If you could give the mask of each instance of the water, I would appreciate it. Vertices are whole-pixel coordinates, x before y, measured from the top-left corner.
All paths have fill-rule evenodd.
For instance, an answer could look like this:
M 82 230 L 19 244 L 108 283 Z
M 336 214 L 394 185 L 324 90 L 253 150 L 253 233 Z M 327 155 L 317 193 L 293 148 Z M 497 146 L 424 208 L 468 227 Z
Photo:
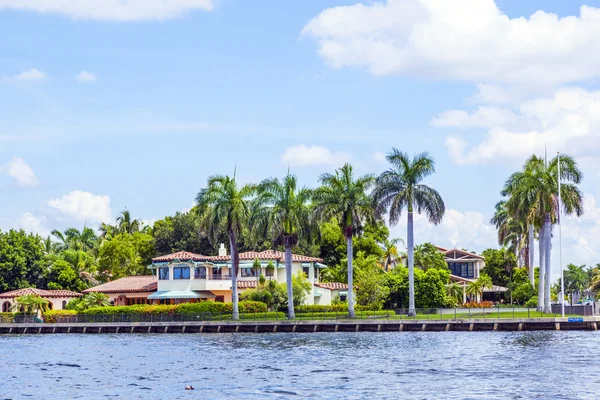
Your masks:
M 592 332 L 564 332 L 443 332 L 267 334 L 72 335 L 33 335 L 0 337 L 0 399 L 171 399 L 244 398 L 328 398 L 479 399 L 595 399 L 600 388 L 600 334 Z M 195 387 L 195 391 L 184 391 L 187 384 Z

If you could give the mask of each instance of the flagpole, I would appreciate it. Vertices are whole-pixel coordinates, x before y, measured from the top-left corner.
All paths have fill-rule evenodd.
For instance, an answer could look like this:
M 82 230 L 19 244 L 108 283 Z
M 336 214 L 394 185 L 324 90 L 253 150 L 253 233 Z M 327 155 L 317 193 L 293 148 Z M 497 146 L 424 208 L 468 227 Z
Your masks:
M 564 303 L 565 299 L 564 292 L 564 273 L 563 268 L 562 245 L 562 239 L 561 216 L 561 187 L 560 152 L 557 153 L 558 167 L 558 215 L 559 237 L 559 257 L 561 277 L 561 307 L 562 317 L 565 318 L 565 308 Z

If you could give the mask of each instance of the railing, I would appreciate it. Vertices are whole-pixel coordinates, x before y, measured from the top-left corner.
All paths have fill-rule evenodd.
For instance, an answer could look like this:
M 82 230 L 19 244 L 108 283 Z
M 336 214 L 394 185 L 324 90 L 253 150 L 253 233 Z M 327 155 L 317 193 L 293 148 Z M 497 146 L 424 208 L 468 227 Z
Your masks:
M 231 275 L 229 274 L 214 274 L 209 276 L 208 275 L 208 280 L 229 280 L 231 279 Z

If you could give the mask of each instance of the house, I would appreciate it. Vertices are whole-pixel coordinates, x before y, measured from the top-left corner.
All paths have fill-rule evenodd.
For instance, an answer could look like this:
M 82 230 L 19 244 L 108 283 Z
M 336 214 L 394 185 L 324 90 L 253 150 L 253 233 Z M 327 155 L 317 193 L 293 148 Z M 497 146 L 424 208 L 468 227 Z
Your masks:
M 333 301 L 337 297 L 341 301 L 346 301 L 348 292 L 348 285 L 344 283 L 336 282 L 323 282 L 321 283 L 315 283 L 314 304 L 323 305 L 331 305 Z
M 183 251 L 154 258 L 150 267 L 156 277 L 157 291 L 148 296 L 148 300 L 163 304 L 173 304 L 206 300 L 228 302 L 232 301 L 231 278 L 231 258 L 227 255 L 224 245 L 221 245 L 217 256 L 209 256 L 191 253 Z M 242 291 L 255 288 L 260 274 L 279 283 L 285 283 L 285 253 L 272 250 L 258 252 L 250 251 L 239 254 L 238 290 Z M 324 291 L 316 290 L 316 284 L 320 282 L 320 269 L 326 267 L 320 258 L 310 257 L 296 254 L 292 254 L 292 273 L 304 272 L 312 285 L 311 291 L 307 297 L 305 304 L 324 304 L 322 299 Z M 259 260 L 260 268 L 254 269 L 254 260 Z M 332 300 L 330 296 L 327 305 Z M 269 265 L 273 266 L 272 270 Z
M 65 309 L 69 301 L 83 296 L 81 293 L 65 290 L 45 290 L 34 288 L 23 288 L 0 294 L 1 312 L 10 312 L 13 305 L 18 301 L 15 300 L 19 297 L 27 295 L 37 295 L 48 301 L 48 308 L 56 310 Z
M 83 291 L 84 294 L 97 292 L 102 293 L 108 296 L 112 305 L 124 305 L 145 304 L 149 303 L 147 298 L 157 290 L 157 282 L 154 276 L 148 275 L 146 276 L 133 276 L 125 277 L 96 286 Z

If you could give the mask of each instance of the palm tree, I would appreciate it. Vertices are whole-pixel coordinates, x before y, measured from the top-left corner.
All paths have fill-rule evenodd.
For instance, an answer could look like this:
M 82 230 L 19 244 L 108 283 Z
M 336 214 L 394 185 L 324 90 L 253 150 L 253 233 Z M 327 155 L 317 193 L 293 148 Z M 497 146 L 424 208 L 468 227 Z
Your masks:
M 389 222 L 391 226 L 398 223 L 403 209 L 407 208 L 407 231 L 409 282 L 409 309 L 408 314 L 412 316 L 416 315 L 415 309 L 414 288 L 414 233 L 413 212 L 424 213 L 429 221 L 434 224 L 439 224 L 445 212 L 445 205 L 439 193 L 434 189 L 420 182 L 424 179 L 435 172 L 434 161 L 427 153 L 418 154 L 411 160 L 407 154 L 393 148 L 386 158 L 391 165 L 390 169 L 382 173 L 377 179 L 372 195 L 373 202 L 377 215 L 389 214 Z
M 58 251 L 58 243 L 57 243 L 53 241 L 51 236 L 47 236 L 44 240 L 42 237 L 42 245 L 44 250 L 44 254 L 47 255 L 56 254 Z
M 398 250 L 398 244 L 401 243 L 403 249 L 405 247 L 405 243 L 401 238 L 397 238 L 390 240 L 386 238 L 384 242 L 381 245 L 383 251 L 382 262 L 383 267 L 386 272 L 390 269 L 391 265 L 393 269 L 397 262 L 401 257 L 404 253 Z
M 569 292 L 571 295 L 571 304 L 573 304 L 573 293 L 578 296 L 587 289 L 590 282 L 589 276 L 584 269 L 585 266 L 577 266 L 573 264 L 569 264 L 566 271 L 564 271 L 565 288 L 565 292 Z
M 43 299 L 40 295 L 30 294 L 15 298 L 16 302 L 15 302 L 12 307 L 13 312 L 19 312 L 21 311 L 26 314 L 38 314 L 38 312 L 42 313 L 48 309 L 49 300 Z
M 254 235 L 262 238 L 267 237 L 272 238 L 274 245 L 281 245 L 285 246 L 286 282 L 288 298 L 288 318 L 295 318 L 293 299 L 292 266 L 292 247 L 298 244 L 299 237 L 303 236 L 310 239 L 316 228 L 312 218 L 309 204 L 311 197 L 311 191 L 306 188 L 298 188 L 296 176 L 289 174 L 280 181 L 276 178 L 270 178 L 263 181 L 257 188 L 257 196 L 253 203 L 253 208 L 251 220 Z
M 142 224 L 141 220 L 137 219 L 133 219 L 130 212 L 126 208 L 119 216 L 116 220 L 116 228 L 118 233 L 122 233 L 133 234 L 140 231 Z
M 212 243 L 217 243 L 220 234 L 226 233 L 229 239 L 231 252 L 231 268 L 233 313 L 231 318 L 239 319 L 237 287 L 237 276 L 239 268 L 239 256 L 237 246 L 238 237 L 241 233 L 244 225 L 248 220 L 250 215 L 249 204 L 249 199 L 255 191 L 255 185 L 246 185 L 239 188 L 236 181 L 235 172 L 233 177 L 219 175 L 209 176 L 207 183 L 207 187 L 199 191 L 196 198 L 197 206 L 197 211 L 202 217 L 202 227 Z
M 55 248 L 58 251 L 67 250 L 70 246 L 68 238 L 61 232 L 57 230 L 52 230 L 51 232 L 51 236 L 54 236 L 57 240 Z
M 471 295 L 474 295 L 480 302 L 483 297 L 484 290 L 492 288 L 493 284 L 491 279 L 486 273 L 482 273 L 477 280 L 473 281 L 467 285 L 466 292 Z
M 496 204 L 494 214 L 490 221 L 498 230 L 498 244 L 514 253 L 516 256 L 519 268 L 523 265 L 523 252 L 529 244 L 526 235 L 525 235 L 527 228 L 522 218 L 519 218 L 518 211 L 513 210 L 509 210 L 508 205 L 506 200 L 502 200 Z M 532 275 L 532 269 L 530 269 L 530 280 Z
M 94 278 L 94 274 L 96 271 L 96 261 L 93 256 L 86 252 L 81 250 L 67 249 L 69 250 L 64 250 L 60 253 L 59 257 L 66 261 L 70 264 L 81 279 L 89 284 L 94 286 L 100 283 Z
M 447 293 L 448 296 L 454 298 L 460 303 L 462 302 L 463 298 L 463 286 L 459 284 L 456 282 L 452 282 L 446 285 Z
M 75 228 L 68 228 L 64 233 L 67 240 L 69 244 L 69 248 L 77 250 L 85 251 L 89 251 L 95 248 L 98 239 L 94 231 L 90 228 L 84 226 L 82 232 Z
M 346 240 L 347 247 L 348 303 L 348 311 L 351 318 L 355 318 L 354 305 L 353 280 L 353 235 L 361 228 L 363 220 L 374 220 L 374 212 L 367 191 L 374 185 L 374 177 L 369 174 L 354 179 L 353 168 L 350 164 L 346 164 L 332 174 L 328 173 L 322 174 L 319 180 L 322 186 L 315 190 L 313 197 L 315 213 L 319 221 L 329 221 L 333 218 L 338 219 Z
M 551 313 L 550 299 L 551 249 L 552 224 L 558 220 L 558 180 L 559 158 L 555 157 L 549 162 L 534 155 L 526 161 L 523 171 L 517 172 L 510 176 L 503 192 L 511 195 L 509 208 L 527 210 L 529 221 L 542 221 L 540 235 L 540 299 L 544 298 L 542 312 Z M 561 187 L 561 209 L 567 215 L 575 214 L 579 216 L 583 214 L 583 195 L 576 185 L 582 181 L 582 173 L 573 158 L 563 154 L 560 159 Z
M 85 308 L 102 307 L 110 306 L 109 297 L 103 293 L 97 292 L 92 292 L 85 295 L 82 300 Z
M 107 224 L 102 222 L 99 228 L 100 233 L 99 237 L 103 240 L 110 240 L 114 235 L 118 234 L 117 229 L 114 225 Z

